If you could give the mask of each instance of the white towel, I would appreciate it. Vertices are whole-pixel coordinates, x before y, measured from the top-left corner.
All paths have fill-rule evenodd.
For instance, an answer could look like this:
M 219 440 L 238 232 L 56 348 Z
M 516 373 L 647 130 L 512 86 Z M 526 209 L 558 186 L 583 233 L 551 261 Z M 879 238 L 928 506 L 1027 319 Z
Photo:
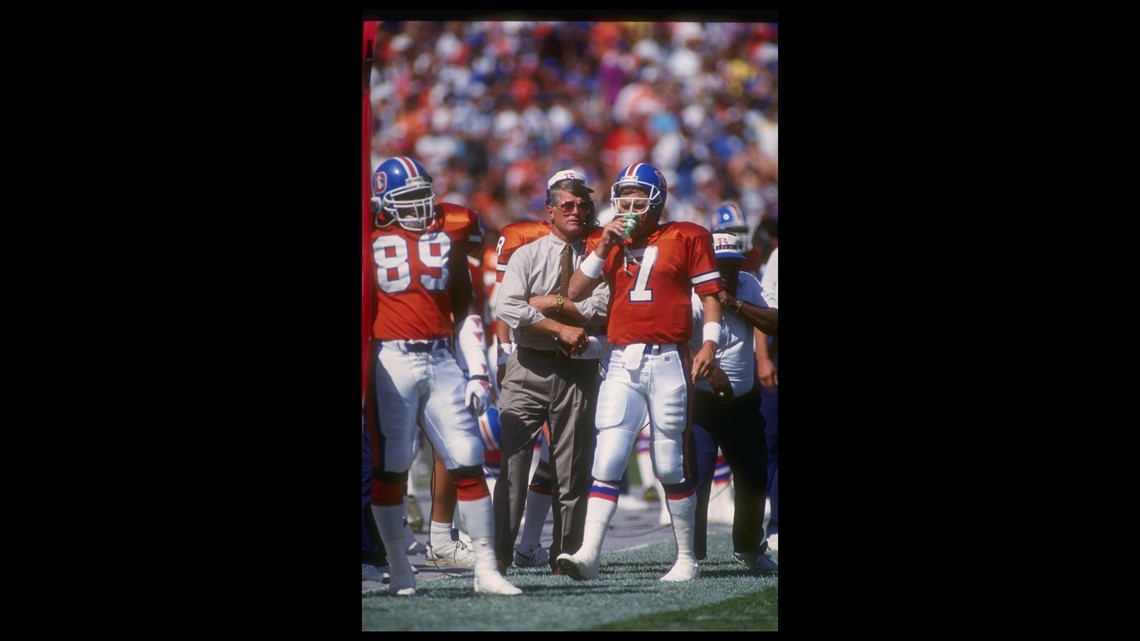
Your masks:
M 639 343 L 627 345 L 624 350 L 623 355 L 624 363 L 627 370 L 633 371 L 638 370 L 641 366 L 642 357 L 646 346 L 645 344 Z

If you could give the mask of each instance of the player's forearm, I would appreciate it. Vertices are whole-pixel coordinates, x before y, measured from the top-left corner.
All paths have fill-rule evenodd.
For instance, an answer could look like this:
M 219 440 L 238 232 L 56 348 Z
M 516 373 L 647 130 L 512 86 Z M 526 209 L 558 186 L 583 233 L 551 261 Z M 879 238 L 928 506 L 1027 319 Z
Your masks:
M 721 323 L 723 316 L 722 308 L 718 298 L 717 294 L 701 295 L 705 323 Z
M 568 289 L 568 296 L 571 300 L 579 301 L 590 295 L 602 280 L 602 271 L 606 256 L 613 247 L 604 242 L 593 251 L 588 252 L 578 269 L 572 275 Z
M 723 315 L 721 306 L 717 294 L 701 295 L 704 321 L 702 331 L 703 340 L 701 350 L 711 349 L 714 354 L 718 348 L 722 327 L 721 323 Z
M 581 270 L 576 270 L 571 277 L 568 287 L 568 293 L 567 297 L 572 301 L 579 301 L 584 299 L 590 295 L 601 281 L 601 278 L 590 278 L 582 274 Z

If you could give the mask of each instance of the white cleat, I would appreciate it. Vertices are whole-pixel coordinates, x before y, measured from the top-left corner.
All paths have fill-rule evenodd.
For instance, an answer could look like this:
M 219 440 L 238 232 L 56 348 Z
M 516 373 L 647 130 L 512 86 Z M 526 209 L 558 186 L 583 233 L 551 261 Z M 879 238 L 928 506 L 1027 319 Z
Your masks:
M 581 559 L 574 555 L 563 553 L 557 557 L 556 562 L 559 569 L 566 575 L 577 581 L 588 580 L 598 580 L 600 573 L 600 560 L 596 557 L 592 559 Z
M 476 574 L 474 581 L 474 589 L 476 593 L 481 593 L 503 595 L 517 595 L 522 593 L 521 589 L 511 583 L 504 577 L 497 572 L 489 572 L 487 573 Z
M 670 571 L 659 580 L 670 582 L 682 582 L 695 580 L 700 576 L 699 567 L 696 561 L 691 559 L 678 559 Z

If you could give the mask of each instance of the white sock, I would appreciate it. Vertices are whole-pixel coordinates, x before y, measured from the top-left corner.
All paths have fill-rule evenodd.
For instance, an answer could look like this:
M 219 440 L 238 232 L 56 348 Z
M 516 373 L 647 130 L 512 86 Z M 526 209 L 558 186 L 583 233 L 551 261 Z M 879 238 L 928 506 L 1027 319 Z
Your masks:
M 430 525 L 429 538 L 429 542 L 432 547 L 441 547 L 451 544 L 451 523 L 440 523 L 433 520 Z
M 485 574 L 492 574 L 499 575 L 497 562 L 492 537 L 476 537 L 472 539 L 472 548 L 475 560 L 474 572 L 476 575 Z
M 391 577 L 389 587 L 389 592 L 396 593 L 402 590 L 411 589 L 414 593 L 415 579 L 408 557 L 404 552 L 407 546 L 404 536 L 404 513 L 406 509 L 402 502 L 397 506 L 371 506 L 375 521 L 386 549 Z
M 616 484 L 603 483 L 595 481 L 591 489 L 591 495 L 588 501 L 586 519 L 582 546 L 575 555 L 580 558 L 587 559 L 599 557 L 607 529 L 616 511 L 618 489 Z
M 524 550 L 533 549 L 541 545 L 540 539 L 547 515 L 551 509 L 552 501 L 552 495 L 528 490 L 525 509 L 525 520 L 520 538 L 519 549 Z
M 476 500 L 459 500 L 457 512 L 462 516 L 462 520 L 466 525 L 467 533 L 472 541 L 478 538 L 494 537 L 494 515 L 490 495 Z
M 686 559 L 696 563 L 694 552 L 695 530 L 695 510 L 697 502 L 697 496 L 695 492 L 686 498 L 677 500 L 667 500 L 677 547 L 677 560 Z

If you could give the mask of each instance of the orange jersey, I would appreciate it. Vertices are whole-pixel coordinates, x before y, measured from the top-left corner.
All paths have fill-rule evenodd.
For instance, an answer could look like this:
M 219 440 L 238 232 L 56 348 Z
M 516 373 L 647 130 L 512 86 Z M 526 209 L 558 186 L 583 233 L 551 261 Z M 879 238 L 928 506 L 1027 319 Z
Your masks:
M 483 285 L 485 296 L 489 300 L 491 294 L 494 286 L 497 281 L 497 252 L 495 248 L 487 247 L 484 250 L 480 268 L 481 273 L 479 282 Z
M 502 228 L 496 249 L 497 257 L 496 274 L 496 282 L 501 283 L 505 274 L 510 257 L 520 247 L 550 234 L 550 222 L 519 221 L 508 225 Z
M 443 225 L 437 220 L 431 229 L 422 233 L 405 230 L 396 224 L 372 231 L 372 246 L 376 269 L 377 312 L 373 326 L 373 336 L 379 340 L 425 340 L 451 337 L 453 324 L 450 285 L 452 269 L 468 269 L 466 256 L 482 246 L 482 227 L 477 212 L 468 208 L 448 203 L 437 203 L 434 208 Z
M 611 249 L 603 268 L 603 276 L 610 288 L 608 331 L 610 344 L 622 346 L 635 343 L 658 344 L 687 343 L 692 333 L 692 309 L 691 296 L 694 290 L 700 295 L 715 294 L 723 289 L 714 254 L 711 233 L 703 227 L 687 222 L 669 222 L 661 225 L 646 238 L 635 239 L 629 250 L 638 263 L 628 259 L 621 247 Z M 601 240 L 601 231 L 595 231 L 586 241 L 588 251 L 593 251 Z M 632 276 L 625 273 L 627 266 Z

